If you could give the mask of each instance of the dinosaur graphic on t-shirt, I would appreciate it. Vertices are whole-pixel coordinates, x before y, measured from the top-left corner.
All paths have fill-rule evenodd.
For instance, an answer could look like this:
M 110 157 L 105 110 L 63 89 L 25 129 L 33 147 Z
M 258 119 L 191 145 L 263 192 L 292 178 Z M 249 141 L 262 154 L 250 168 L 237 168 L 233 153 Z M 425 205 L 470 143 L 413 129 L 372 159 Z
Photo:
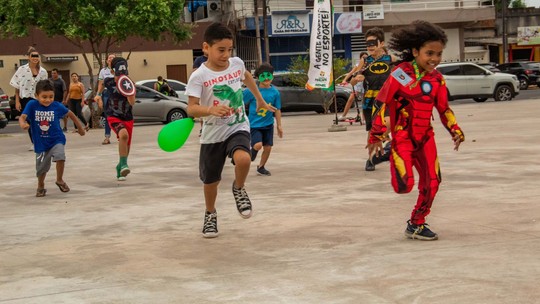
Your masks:
M 215 85 L 213 88 L 213 92 L 214 96 L 215 96 L 221 100 L 229 100 L 229 107 L 231 107 L 235 116 L 235 120 L 227 124 L 230 126 L 240 123 L 245 122 L 246 118 L 244 114 L 243 99 L 243 94 L 241 88 L 236 91 L 227 85 Z

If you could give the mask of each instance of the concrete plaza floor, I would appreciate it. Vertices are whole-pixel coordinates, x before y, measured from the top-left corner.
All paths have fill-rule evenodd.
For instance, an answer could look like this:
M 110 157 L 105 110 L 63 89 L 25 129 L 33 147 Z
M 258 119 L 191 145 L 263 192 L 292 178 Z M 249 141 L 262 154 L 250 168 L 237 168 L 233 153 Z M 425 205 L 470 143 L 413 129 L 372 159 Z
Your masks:
M 402 236 L 418 190 L 405 195 L 395 194 L 390 186 L 388 163 L 379 165 L 375 172 L 364 172 L 366 133 L 360 125 L 349 126 L 346 132 L 328 132 L 333 115 L 288 115 L 283 118 L 285 137 L 277 140 L 267 168 L 273 173 L 271 177 L 257 176 L 253 164 L 246 187 L 254 205 L 254 216 L 246 221 L 237 214 L 230 189 L 234 170 L 229 162 L 225 167 L 217 204 L 220 235 L 217 239 L 204 239 L 201 234 L 203 211 L 202 185 L 198 178 L 198 125 L 194 130 L 187 144 L 175 153 L 164 153 L 157 147 L 156 138 L 162 125 L 136 125 L 132 151 L 129 161 L 132 171 L 126 182 L 116 182 L 117 143 L 102 147 L 103 130 L 91 130 L 84 138 L 69 132 L 65 179 L 72 191 L 62 194 L 54 184 L 55 174 L 54 165 L 46 181 L 47 197 L 35 198 L 36 184 L 34 154 L 27 151 L 28 139 L 24 133 L 0 137 L 2 161 L 0 175 L 0 303 L 397 303 L 538 303 L 540 296 L 540 133 L 538 127 L 540 99 L 508 102 L 462 103 L 452 106 L 467 138 L 459 152 L 453 151 L 450 138 L 436 116 L 434 122 L 443 177 L 443 182 L 427 221 L 441 238 L 434 242 L 411 241 Z

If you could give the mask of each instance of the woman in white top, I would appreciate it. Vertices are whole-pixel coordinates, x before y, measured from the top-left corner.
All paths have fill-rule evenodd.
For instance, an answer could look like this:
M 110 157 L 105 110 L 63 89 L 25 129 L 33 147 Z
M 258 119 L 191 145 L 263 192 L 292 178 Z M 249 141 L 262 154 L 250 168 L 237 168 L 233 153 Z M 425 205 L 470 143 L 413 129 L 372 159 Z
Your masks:
M 40 53 L 33 47 L 29 47 L 27 53 L 28 59 L 28 63 L 19 67 L 13 76 L 9 84 L 15 88 L 15 106 L 18 111 L 22 113 L 27 103 L 35 97 L 35 89 L 37 81 L 48 79 L 48 75 L 46 70 L 40 66 Z M 28 133 L 32 142 L 31 129 L 28 129 Z M 33 144 L 32 147 L 28 150 L 33 150 Z
M 106 89 L 104 85 L 104 80 L 107 78 L 114 78 L 114 74 L 112 70 L 111 63 L 114 58 L 115 58 L 115 54 L 109 54 L 106 61 L 106 66 L 101 69 L 98 76 L 98 84 L 97 93 L 95 97 L 95 101 L 98 102 L 98 106 L 103 110 L 103 114 L 102 114 L 105 119 L 105 138 L 102 143 L 103 145 L 110 144 L 110 138 L 111 130 L 109 125 L 106 120 L 107 118 L 105 112 L 107 105 L 108 99 L 110 94 Z

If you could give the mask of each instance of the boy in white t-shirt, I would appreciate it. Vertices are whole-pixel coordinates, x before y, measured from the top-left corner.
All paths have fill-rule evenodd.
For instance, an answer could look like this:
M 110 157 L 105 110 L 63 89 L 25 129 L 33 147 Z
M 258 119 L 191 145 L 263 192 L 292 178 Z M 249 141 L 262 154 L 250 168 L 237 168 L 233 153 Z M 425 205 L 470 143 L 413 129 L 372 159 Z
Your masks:
M 192 73 L 188 82 L 185 94 L 189 96 L 188 107 L 188 115 L 203 118 L 203 127 L 200 140 L 201 144 L 199 167 L 200 178 L 203 182 L 206 209 L 202 233 L 205 238 L 218 237 L 217 220 L 217 213 L 215 207 L 217 193 L 222 171 L 227 157 L 231 157 L 235 166 L 235 180 L 232 185 L 232 190 L 240 216 L 247 219 L 252 216 L 252 205 L 244 187 L 251 161 L 250 150 L 250 131 L 249 122 L 245 113 L 243 100 L 242 81 L 255 96 L 259 107 L 273 112 L 276 110 L 264 101 L 251 74 L 246 70 L 243 61 L 236 57 L 231 58 L 233 46 L 233 34 L 226 26 L 220 23 L 213 23 L 206 30 L 204 35 L 203 50 L 208 56 L 208 60 Z

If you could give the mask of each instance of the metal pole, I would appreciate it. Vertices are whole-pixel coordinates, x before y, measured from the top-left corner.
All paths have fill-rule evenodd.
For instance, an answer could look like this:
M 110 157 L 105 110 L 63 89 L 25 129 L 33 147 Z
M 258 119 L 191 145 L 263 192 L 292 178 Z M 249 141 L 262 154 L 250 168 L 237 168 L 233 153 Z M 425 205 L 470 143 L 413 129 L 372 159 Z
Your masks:
M 254 10 L 256 37 L 257 58 L 257 66 L 260 66 L 262 62 L 261 46 L 260 35 L 260 28 L 258 14 L 258 1 L 260 0 L 254 0 Z
M 503 63 L 507 63 L 508 61 L 508 47 L 507 34 L 506 13 L 507 8 L 508 4 L 507 5 L 507 0 L 503 0 L 501 1 L 502 7 L 502 27 L 503 57 Z
M 267 0 L 263 0 L 263 33 L 265 44 L 265 60 L 267 63 L 271 63 L 270 60 L 269 40 L 268 34 L 267 21 L 267 10 L 268 6 L 267 4 Z

